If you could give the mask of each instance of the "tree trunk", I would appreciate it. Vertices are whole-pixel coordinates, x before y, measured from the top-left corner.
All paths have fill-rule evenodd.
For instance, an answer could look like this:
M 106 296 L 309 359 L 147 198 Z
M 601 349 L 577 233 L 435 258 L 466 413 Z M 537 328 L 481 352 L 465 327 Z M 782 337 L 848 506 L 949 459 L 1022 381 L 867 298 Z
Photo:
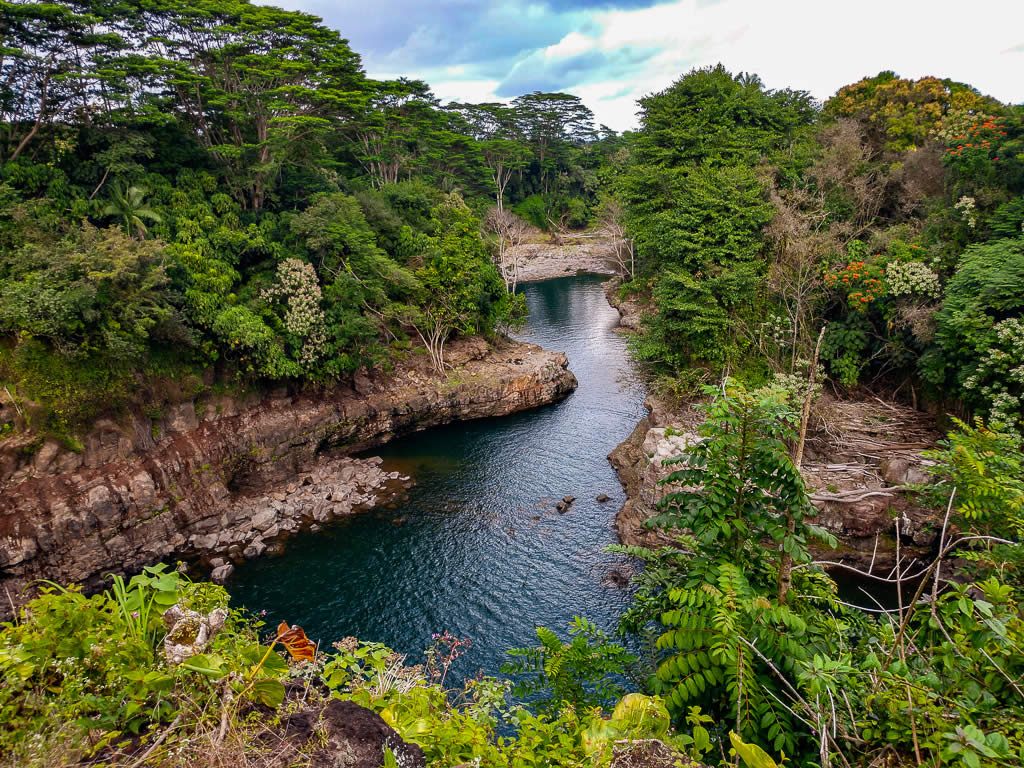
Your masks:
M 804 400 L 801 416 L 800 430 L 797 444 L 795 447 L 793 461 L 798 472 L 802 463 L 807 426 L 815 381 L 820 351 L 826 329 L 824 325 L 820 332 L 815 348 L 808 379 L 808 387 Z M 778 605 L 785 605 L 788 592 L 791 586 L 793 561 L 791 553 L 783 551 L 780 563 L 778 582 Z M 795 531 L 795 519 L 791 511 L 787 511 L 786 517 L 787 539 L 791 539 Z

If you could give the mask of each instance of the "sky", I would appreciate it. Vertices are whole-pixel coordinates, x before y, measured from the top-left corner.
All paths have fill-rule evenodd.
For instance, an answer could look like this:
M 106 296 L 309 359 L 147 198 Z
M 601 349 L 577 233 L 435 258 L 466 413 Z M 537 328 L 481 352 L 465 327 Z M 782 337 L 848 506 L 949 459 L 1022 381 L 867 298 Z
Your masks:
M 271 4 L 315 14 L 347 38 L 370 76 L 382 80 L 403 76 L 427 81 L 441 101 L 503 101 L 531 91 L 563 91 L 579 96 L 594 111 L 597 122 L 619 131 L 636 128 L 636 98 L 662 90 L 691 69 L 722 63 L 731 71 L 757 73 L 768 87 L 802 89 L 825 101 L 842 86 L 887 69 L 911 79 L 934 75 L 969 83 L 982 92 L 1010 104 L 1024 101 L 1024 0 L 662 0 L 260 0 Z

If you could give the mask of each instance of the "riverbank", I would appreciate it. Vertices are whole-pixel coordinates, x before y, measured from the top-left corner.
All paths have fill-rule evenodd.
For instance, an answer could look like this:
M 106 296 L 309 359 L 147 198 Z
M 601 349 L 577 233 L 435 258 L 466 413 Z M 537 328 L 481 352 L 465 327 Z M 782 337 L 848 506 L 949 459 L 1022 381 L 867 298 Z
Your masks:
M 525 243 L 509 250 L 509 258 L 518 261 L 520 283 L 536 282 L 579 274 L 615 275 L 618 271 L 615 262 L 615 245 L 612 239 L 589 233 L 578 237 L 566 236 L 561 243 L 537 242 Z
M 482 339 L 470 338 L 452 344 L 447 358 L 454 368 L 444 378 L 431 372 L 425 356 L 411 354 L 390 372 L 357 376 L 352 386 L 313 392 L 272 391 L 181 402 L 167 409 L 157 422 L 142 412 L 100 422 L 82 440 L 85 449 L 76 453 L 48 440 L 29 453 L 30 436 L 17 436 L 0 442 L 0 583 L 17 603 L 29 598 L 22 589 L 39 578 L 99 588 L 109 572 L 127 573 L 172 557 L 218 567 L 262 554 L 293 533 L 393 498 L 406 486 L 401 474 L 379 470 L 379 461 L 347 459 L 346 454 L 367 450 L 405 433 L 455 421 L 504 415 L 561 400 L 578 386 L 564 354 L 508 339 L 490 347 Z M 3 604 L 0 612 L 8 616 L 11 605 Z
M 928 556 L 941 524 L 934 511 L 914 505 L 904 488 L 930 479 L 924 470 L 929 462 L 922 453 L 935 447 L 940 435 L 931 416 L 908 407 L 874 398 L 867 400 L 852 400 L 823 395 L 812 407 L 802 472 L 813 503 L 819 511 L 816 522 L 836 536 L 840 546 L 835 550 L 820 550 L 815 554 L 822 559 L 856 566 L 865 569 L 891 569 L 895 563 L 897 526 L 907 558 Z M 704 415 L 691 403 L 675 403 L 651 394 L 643 404 L 648 412 L 629 436 L 608 455 L 628 498 L 616 516 L 616 529 L 623 544 L 656 547 L 670 542 L 662 531 L 645 527 L 659 500 L 674 489 L 659 483 L 671 473 L 661 462 L 684 452 L 698 437 L 696 433 Z M 641 300 L 619 298 L 619 280 L 609 280 L 604 287 L 609 302 L 620 313 L 620 326 L 628 331 L 636 330 L 647 307 Z
M 836 550 L 819 550 L 814 554 L 821 559 L 868 569 L 890 569 L 895 565 L 897 524 L 905 558 L 926 558 L 935 542 L 941 522 L 934 511 L 915 505 L 905 488 L 929 480 L 924 468 L 930 462 L 921 453 L 935 446 L 939 436 L 927 415 L 892 403 L 839 400 L 823 395 L 812 411 L 802 471 L 813 505 L 820 511 L 814 521 L 835 535 L 840 544 Z M 671 541 L 661 530 L 645 527 L 660 499 L 678 488 L 660 483 L 672 472 L 661 463 L 666 459 L 681 454 L 698 439 L 697 429 L 703 417 L 693 404 L 673 405 L 651 394 L 644 403 L 648 413 L 629 436 L 608 457 L 626 491 L 627 500 L 616 515 L 616 528 L 622 544 L 658 547 Z

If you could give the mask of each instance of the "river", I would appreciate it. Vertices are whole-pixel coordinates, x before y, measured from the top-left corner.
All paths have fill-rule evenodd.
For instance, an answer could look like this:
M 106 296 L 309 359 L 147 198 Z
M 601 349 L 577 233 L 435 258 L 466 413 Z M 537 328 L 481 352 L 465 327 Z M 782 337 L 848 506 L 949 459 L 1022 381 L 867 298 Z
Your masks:
M 585 615 L 609 632 L 630 597 L 612 576 L 630 571 L 628 559 L 602 551 L 616 540 L 613 517 L 626 498 L 606 455 L 629 434 L 643 414 L 644 386 L 631 366 L 624 339 L 615 332 L 619 315 L 606 301 L 599 276 L 578 276 L 522 286 L 529 310 L 528 326 L 517 336 L 549 349 L 565 351 L 580 384 L 577 391 L 561 403 L 507 417 L 455 424 L 400 438 L 374 453 L 383 457 L 385 467 L 411 475 L 417 483 L 396 507 L 345 518 L 323 531 L 290 539 L 285 554 L 244 563 L 228 586 L 234 601 L 272 621 L 301 625 L 312 639 L 326 644 L 347 636 L 385 643 L 419 664 L 432 633 L 446 632 L 472 639 L 472 648 L 452 667 L 453 676 L 496 675 L 510 647 L 536 644 L 535 625 L 545 625 L 564 635 L 573 615 Z M 566 494 L 578 498 L 563 515 L 554 506 Z M 611 498 L 603 504 L 595 500 L 602 492 Z

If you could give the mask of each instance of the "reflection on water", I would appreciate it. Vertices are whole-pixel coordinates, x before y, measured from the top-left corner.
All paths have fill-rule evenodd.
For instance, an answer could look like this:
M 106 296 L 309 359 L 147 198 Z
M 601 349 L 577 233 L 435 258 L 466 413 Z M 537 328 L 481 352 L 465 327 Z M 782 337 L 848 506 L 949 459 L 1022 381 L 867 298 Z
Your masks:
M 610 630 L 627 599 L 616 571 L 630 567 L 602 549 L 615 541 L 613 516 L 625 498 L 606 456 L 642 417 L 643 386 L 633 374 L 622 338 L 614 332 L 618 315 L 606 302 L 597 276 L 563 278 L 523 287 L 531 317 L 521 337 L 550 349 L 565 351 L 581 386 L 568 400 L 527 413 L 447 426 L 399 439 L 377 451 L 388 467 L 415 478 L 408 500 L 390 509 L 348 518 L 320 533 L 292 539 L 284 556 L 246 563 L 229 586 L 235 600 L 254 610 L 267 610 L 269 620 L 301 624 L 311 637 L 326 643 L 351 635 L 388 644 L 418 660 L 432 633 L 444 630 L 473 640 L 473 649 L 457 663 L 456 674 L 496 674 L 508 647 L 535 643 L 534 626 L 541 623 L 563 632 L 574 614 L 583 614 Z M 578 498 L 563 515 L 553 505 L 567 494 Z M 606 492 L 612 500 L 600 505 L 594 497 Z

